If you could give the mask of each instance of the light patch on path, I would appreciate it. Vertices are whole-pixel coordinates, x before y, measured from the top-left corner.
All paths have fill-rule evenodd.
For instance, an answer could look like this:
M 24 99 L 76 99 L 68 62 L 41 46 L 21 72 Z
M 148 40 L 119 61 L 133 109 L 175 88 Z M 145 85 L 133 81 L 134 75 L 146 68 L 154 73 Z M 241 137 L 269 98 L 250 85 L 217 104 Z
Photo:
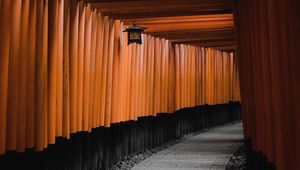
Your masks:
M 242 123 L 238 123 L 216 128 L 211 130 L 197 135 L 189 138 L 164 150 L 157 153 L 133 167 L 132 170 L 224 170 L 230 158 L 235 152 L 243 143 L 243 134 Z

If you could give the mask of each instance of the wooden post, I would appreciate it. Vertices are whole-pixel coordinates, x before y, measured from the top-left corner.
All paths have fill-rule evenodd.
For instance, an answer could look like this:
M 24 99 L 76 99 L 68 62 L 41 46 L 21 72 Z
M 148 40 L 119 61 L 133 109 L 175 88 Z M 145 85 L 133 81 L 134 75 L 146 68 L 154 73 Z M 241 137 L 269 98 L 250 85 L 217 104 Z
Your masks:
M 70 132 L 73 133 L 77 132 L 78 128 L 77 122 L 78 112 L 77 107 L 78 101 L 77 103 L 78 97 L 78 91 L 77 87 L 78 83 L 78 33 L 79 13 L 79 5 L 78 1 L 72 1 L 74 0 L 70 1 L 70 59 L 70 110 Z
M 11 1 L 9 0 L 4 0 L 1 2 L 0 19 L 0 33 L 1 37 L 0 42 L 0 97 L 0 150 L 0 154 L 4 154 L 6 149 L 6 141 L 7 127 L 6 129 L 7 123 L 7 106 L 8 88 L 9 62 L 10 50 L 11 18 L 11 6 L 13 5 Z M 6 26 L 1 26 L 4 25 L 4 22 Z
M 33 148 L 34 146 L 34 137 L 36 133 L 34 128 L 35 122 L 35 104 L 36 106 L 35 99 L 35 81 L 36 55 L 36 48 L 37 26 L 37 2 L 36 0 L 32 0 L 31 2 L 30 0 L 29 17 L 29 30 L 27 42 L 29 45 L 28 57 L 29 57 L 27 62 L 28 64 L 27 71 L 28 75 L 27 84 L 27 108 L 26 113 L 27 117 L 26 126 L 26 147 L 29 148 Z
M 64 41 L 64 1 L 58 1 L 58 12 L 57 23 L 58 21 L 57 30 L 57 35 L 58 37 L 57 42 L 57 74 L 57 96 L 56 103 L 57 101 L 56 118 L 56 136 L 62 136 L 63 116 L 62 112 L 63 110 L 63 55 L 64 51 L 63 47 Z
M 85 118 L 83 122 L 84 122 L 84 129 L 88 128 L 88 131 L 92 130 L 91 129 L 91 124 L 90 117 L 91 115 L 89 107 L 90 103 L 90 76 L 91 68 L 90 70 L 91 58 L 91 30 L 92 22 L 91 11 L 91 7 L 88 5 L 89 6 L 85 7 L 86 12 L 85 15 L 85 26 L 84 35 L 85 33 L 84 40 L 84 45 L 83 72 L 83 118 Z
M 112 123 L 116 123 L 120 121 L 121 117 L 120 115 L 122 111 L 121 109 L 120 111 L 121 101 L 120 99 L 121 97 L 120 93 L 121 95 L 120 89 L 122 85 L 123 84 L 120 84 L 121 75 L 120 66 L 121 66 L 120 59 L 120 46 L 121 42 L 120 40 L 121 28 L 121 24 L 120 20 L 116 20 L 115 22 L 114 39 L 114 43 L 113 47 L 114 51 L 113 58 L 113 69 L 112 95 L 112 105 L 111 112 L 112 116 L 111 117 L 111 121 Z
M 99 13 L 98 12 L 96 21 L 95 21 L 97 25 L 97 29 L 95 30 L 96 34 L 96 42 L 95 56 L 95 73 L 94 78 L 95 76 L 94 91 L 94 97 L 92 101 L 93 101 L 93 109 L 95 116 L 94 118 L 95 124 L 98 127 L 100 124 L 99 118 L 100 116 L 99 111 L 100 113 L 100 106 L 99 108 L 100 102 L 100 97 L 101 81 L 100 83 L 101 75 L 101 57 L 102 52 L 101 49 L 101 40 L 103 35 L 102 34 L 102 27 L 103 29 L 102 18 L 101 13 Z
M 29 48 L 28 42 L 29 24 L 29 2 L 30 1 L 26 0 L 22 2 L 21 24 L 20 43 L 20 53 L 19 72 L 20 77 L 19 81 L 20 85 L 19 92 L 18 91 L 19 96 L 20 104 L 19 103 L 17 122 L 18 122 L 17 137 L 17 151 L 19 152 L 23 152 L 25 151 L 26 143 L 26 127 L 27 121 L 26 123 L 27 114 L 26 116 L 27 100 L 26 101 L 27 93 L 27 86 L 28 66 L 27 61 L 29 58 L 29 52 L 28 48 Z
M 48 108 L 48 103 L 47 101 L 48 91 L 47 83 L 48 79 L 47 74 L 48 67 L 47 69 L 48 62 L 47 64 L 48 38 L 48 10 L 47 1 L 37 1 L 37 41 L 36 52 L 36 75 L 35 73 L 36 79 L 35 84 L 36 88 L 35 107 L 36 112 L 35 121 L 35 129 L 36 133 L 35 138 L 35 150 L 40 151 L 47 146 L 48 142 L 47 138 L 48 138 L 47 124 L 48 124 L 47 118 Z
M 109 44 L 108 44 L 107 67 L 107 80 L 106 87 L 107 85 L 106 94 L 106 98 L 105 117 L 105 127 L 110 127 L 111 121 L 111 116 L 112 90 L 112 78 L 113 66 L 114 48 L 113 50 L 114 44 L 114 29 L 115 29 L 114 25 L 114 21 L 111 19 L 110 18 L 108 22 L 109 26 L 109 35 L 108 40 Z
M 87 10 L 83 1 L 82 0 L 79 4 L 79 22 L 78 45 L 78 76 L 77 85 L 78 83 L 77 91 L 78 95 L 77 96 L 77 113 L 78 111 L 77 117 L 77 121 L 78 131 L 87 131 L 87 124 L 85 114 L 86 114 L 83 110 L 83 94 L 84 74 L 84 67 L 85 47 L 85 36 L 86 36 L 85 32 L 86 26 L 85 28 L 86 10 Z
M 103 46 L 103 55 L 102 70 L 102 74 L 101 83 L 102 81 L 101 90 L 101 110 L 100 115 L 101 113 L 100 122 L 102 123 L 99 123 L 103 126 L 105 125 L 105 121 L 106 97 L 107 79 L 107 71 L 108 55 L 108 51 L 109 45 L 108 47 L 109 41 L 109 20 L 107 16 L 105 17 L 104 18 L 104 29 Z
M 63 117 L 62 116 L 63 121 L 63 132 L 62 132 L 64 137 L 69 138 L 70 136 L 70 67 L 70 58 L 69 60 L 70 54 L 70 0 L 64 0 L 64 17 L 63 44 L 63 103 L 62 108 L 63 106 L 63 113 L 62 111 Z
M 8 151 L 16 150 L 17 144 L 17 136 L 18 130 L 17 132 L 18 124 L 18 109 L 20 101 L 18 91 L 19 93 L 20 79 L 19 70 L 20 70 L 19 66 L 20 62 L 20 36 L 21 22 L 22 0 L 12 2 L 12 9 L 11 7 L 12 17 L 11 19 L 12 23 L 11 28 L 10 45 L 9 54 L 10 54 L 9 62 L 9 66 L 8 89 L 8 98 L 7 105 L 8 103 L 7 112 L 7 131 L 6 138 L 7 136 L 6 145 Z
M 104 17 L 100 14 L 98 12 L 99 21 L 98 32 L 97 36 L 101 37 L 100 38 L 97 42 L 97 50 L 98 48 L 97 56 L 99 59 L 99 65 L 98 63 L 99 71 L 99 75 L 97 76 L 99 79 L 98 89 L 97 104 L 98 107 L 97 108 L 98 125 L 103 126 L 102 121 L 104 118 L 102 120 L 102 116 L 103 114 L 101 108 L 102 110 L 102 98 L 103 94 L 102 91 L 103 85 L 102 81 L 103 67 L 103 61 L 104 57 L 103 54 L 104 46 L 105 28 L 104 30 L 105 26 Z
M 89 113 L 91 114 L 91 127 L 94 128 L 96 127 L 96 116 L 94 108 L 94 99 L 96 94 L 95 92 L 97 87 L 95 85 L 95 74 L 96 70 L 95 66 L 96 54 L 96 47 L 97 29 L 97 14 L 95 10 L 96 9 L 93 9 L 91 15 L 92 28 L 91 29 L 91 60 L 90 67 L 91 73 L 90 80 L 90 97 L 89 102 L 90 100 L 89 111 L 90 109 Z
M 49 89 L 48 98 L 48 143 L 51 144 L 55 144 L 56 124 L 56 114 L 57 108 L 56 110 L 57 88 L 57 61 L 58 53 L 57 49 L 58 49 L 57 43 L 58 37 L 57 33 L 58 9 L 58 0 L 54 0 L 49 2 L 49 32 L 48 37 L 49 35 L 48 54 L 49 71 L 48 86 L 48 91 Z

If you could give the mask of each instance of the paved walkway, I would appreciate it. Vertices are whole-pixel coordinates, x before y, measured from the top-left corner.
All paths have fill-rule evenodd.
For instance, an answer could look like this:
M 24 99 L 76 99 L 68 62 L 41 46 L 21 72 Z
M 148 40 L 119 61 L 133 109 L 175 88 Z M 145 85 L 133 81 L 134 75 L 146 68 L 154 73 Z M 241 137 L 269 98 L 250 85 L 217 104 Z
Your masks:
M 164 150 L 157 153 L 135 166 L 132 170 L 197 170 L 224 170 L 229 160 L 232 155 L 242 144 L 243 136 L 242 127 L 242 123 L 235 124 L 223 127 L 217 128 L 197 135 L 189 138 Z

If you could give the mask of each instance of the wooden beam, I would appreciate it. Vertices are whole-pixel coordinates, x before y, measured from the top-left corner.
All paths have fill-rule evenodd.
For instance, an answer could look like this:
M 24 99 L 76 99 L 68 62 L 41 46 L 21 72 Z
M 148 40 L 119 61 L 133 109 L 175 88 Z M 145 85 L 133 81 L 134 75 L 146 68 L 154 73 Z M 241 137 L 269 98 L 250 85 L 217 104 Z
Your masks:
M 114 1 L 90 0 L 86 2 L 92 3 L 92 7 L 97 9 L 97 10 L 105 15 L 109 15 L 109 16 L 117 19 L 140 18 L 144 18 L 164 16 L 180 16 L 206 14 L 228 13 L 232 13 L 232 1 L 224 0 L 184 0 L 186 1 L 178 0 L 166 0 L 162 1 L 154 0 L 155 1 L 148 0 Z
M 232 9 L 232 0 L 167 0 L 162 1 L 160 0 L 87 0 L 87 2 L 91 3 L 92 7 L 103 14 L 115 19 L 119 19 L 126 25 L 130 25 L 135 21 L 139 26 L 146 27 L 145 33 L 153 36 L 167 39 L 174 43 L 195 44 L 195 45 L 199 44 L 206 47 L 215 47 L 232 46 L 235 44 L 234 37 L 234 27 Z
M 176 31 L 193 30 L 197 29 L 200 30 L 217 29 L 228 28 L 232 28 L 233 24 L 233 22 L 229 21 L 223 21 L 221 22 L 215 22 L 197 23 L 184 23 L 170 24 L 152 25 L 143 25 L 141 24 L 140 26 L 148 28 L 146 31 L 148 33 L 159 32 Z
M 147 33 L 148 34 L 157 37 L 162 37 L 170 40 L 175 39 L 182 39 L 200 37 L 204 38 L 207 37 L 218 37 L 229 36 L 230 38 L 234 38 L 234 34 L 233 30 L 227 29 L 229 30 L 223 29 L 218 29 L 216 30 L 188 30 L 163 32 L 159 32 Z
M 184 34 L 193 34 L 197 33 L 208 34 L 225 33 L 234 33 L 234 29 L 230 27 L 229 28 L 215 29 L 198 30 L 198 29 L 189 30 L 173 31 L 158 32 L 148 33 L 149 34 L 157 36 L 161 35 L 165 35 L 165 34 L 169 35 Z
M 233 10 L 229 9 L 214 9 L 216 10 L 212 10 L 192 11 L 169 11 L 151 12 L 153 11 L 147 12 L 137 12 L 119 13 L 110 13 L 102 12 L 102 14 L 110 16 L 111 18 L 118 19 L 122 20 L 133 19 L 133 20 L 146 18 L 161 17 L 180 16 L 185 16 L 200 15 L 204 15 L 223 14 L 231 14 Z
M 125 25 L 130 25 L 135 21 L 139 25 L 148 28 L 147 30 L 146 28 L 146 33 L 168 32 L 175 31 L 182 31 L 197 30 L 201 31 L 205 30 L 226 29 L 226 30 L 231 29 L 232 31 L 233 27 L 233 15 L 231 14 L 216 14 L 214 15 L 201 15 L 191 16 L 169 17 L 164 17 L 150 18 L 136 19 L 138 20 L 129 19 L 123 20 Z
M 235 41 L 233 40 L 217 40 L 213 41 L 200 41 L 187 43 L 194 46 L 209 47 L 220 47 L 224 46 L 235 45 Z
M 184 0 L 186 1 L 178 0 L 166 0 L 162 1 L 154 0 L 127 1 L 117 1 L 113 2 L 111 1 L 107 2 L 100 0 L 96 1 L 88 1 L 86 2 L 92 3 L 92 7 L 97 9 L 102 12 L 107 12 L 112 13 L 121 12 L 125 13 L 136 12 L 146 12 L 169 11 L 186 11 L 190 10 L 197 11 L 205 10 L 206 11 L 211 10 L 222 9 L 232 9 L 232 1 L 224 0 Z
M 234 45 L 228 45 L 230 46 L 226 46 L 214 47 L 214 49 L 217 49 L 221 51 L 232 51 L 236 50 L 236 46 Z
M 169 40 L 173 43 L 191 43 L 200 42 L 215 41 L 220 40 L 229 39 L 233 40 L 233 37 L 229 36 L 225 36 L 221 37 L 205 37 L 207 38 L 197 37 L 192 38 L 188 37 L 190 38 L 175 39 Z
M 233 14 L 212 14 L 210 15 L 197 15 L 183 16 L 179 16 L 161 17 L 144 18 L 134 19 L 124 19 L 122 20 L 125 25 L 128 24 L 132 24 L 130 23 L 135 22 L 143 24 L 158 24 L 165 23 L 184 22 L 202 22 L 209 21 L 228 20 L 233 20 Z

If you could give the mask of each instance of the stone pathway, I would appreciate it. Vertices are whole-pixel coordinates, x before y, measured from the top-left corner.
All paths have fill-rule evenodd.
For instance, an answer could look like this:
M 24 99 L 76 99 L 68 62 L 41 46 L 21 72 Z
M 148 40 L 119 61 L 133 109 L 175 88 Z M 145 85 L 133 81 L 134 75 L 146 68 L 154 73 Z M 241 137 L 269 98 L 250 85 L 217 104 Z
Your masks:
M 243 136 L 242 123 L 237 123 L 226 126 L 217 128 L 211 130 L 189 138 L 162 151 L 161 151 L 145 160 L 133 167 L 132 170 L 224 170 L 230 158 L 235 152 L 243 143 Z

